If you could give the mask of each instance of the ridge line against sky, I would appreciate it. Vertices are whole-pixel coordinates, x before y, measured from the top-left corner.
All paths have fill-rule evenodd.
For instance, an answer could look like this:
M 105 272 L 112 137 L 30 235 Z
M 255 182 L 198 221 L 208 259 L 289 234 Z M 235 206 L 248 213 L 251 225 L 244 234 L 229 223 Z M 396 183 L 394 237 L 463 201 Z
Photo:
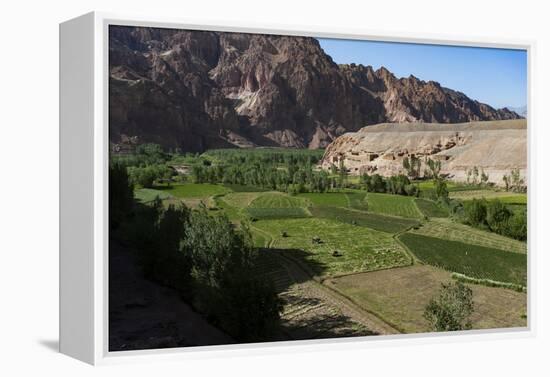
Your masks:
M 354 64 L 371 65 L 375 70 L 383 66 L 399 78 L 413 76 L 425 81 L 437 81 L 443 86 L 463 93 L 473 99 L 496 108 L 511 107 L 521 107 L 527 105 L 527 52 L 523 50 L 502 49 L 389 42 L 330 39 L 318 38 L 321 48 L 338 64 Z

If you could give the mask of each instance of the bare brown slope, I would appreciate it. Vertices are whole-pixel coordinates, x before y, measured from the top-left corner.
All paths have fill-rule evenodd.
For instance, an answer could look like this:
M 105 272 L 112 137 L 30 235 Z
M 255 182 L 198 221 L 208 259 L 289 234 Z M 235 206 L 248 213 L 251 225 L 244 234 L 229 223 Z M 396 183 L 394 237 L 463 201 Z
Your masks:
M 414 156 L 423 159 L 429 158 L 442 161 L 442 173 L 457 181 L 465 181 L 466 171 L 475 167 L 482 168 L 489 176 L 489 181 L 501 185 L 503 174 L 508 174 L 513 169 L 519 169 L 524 176 L 527 165 L 527 132 L 525 119 L 493 122 L 475 122 L 459 124 L 382 124 L 364 128 L 357 132 L 345 134 L 334 141 L 326 150 L 322 163 L 323 168 L 329 168 L 333 163 L 338 164 L 341 159 L 352 174 L 359 174 L 363 172 L 376 173 L 387 176 L 405 172 L 402 166 L 404 157 Z

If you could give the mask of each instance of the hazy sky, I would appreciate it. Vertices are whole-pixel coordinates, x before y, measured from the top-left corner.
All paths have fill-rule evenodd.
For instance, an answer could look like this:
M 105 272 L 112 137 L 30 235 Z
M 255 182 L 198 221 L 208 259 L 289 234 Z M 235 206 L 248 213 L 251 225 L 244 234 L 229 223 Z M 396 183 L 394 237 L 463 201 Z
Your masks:
M 353 63 L 373 66 L 374 70 L 384 66 L 398 77 L 407 77 L 411 74 L 425 81 L 431 80 L 439 82 L 443 86 L 462 92 L 471 98 L 498 108 L 509 106 L 517 107 L 527 105 L 527 53 L 523 50 L 497 49 L 399 43 L 330 39 L 319 39 L 321 45 L 325 52 L 332 57 L 336 63 Z

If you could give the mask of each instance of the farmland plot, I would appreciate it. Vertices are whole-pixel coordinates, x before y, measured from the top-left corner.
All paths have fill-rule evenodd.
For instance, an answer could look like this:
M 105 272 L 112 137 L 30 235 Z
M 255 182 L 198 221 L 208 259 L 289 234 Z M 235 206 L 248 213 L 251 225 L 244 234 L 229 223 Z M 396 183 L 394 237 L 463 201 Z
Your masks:
M 256 198 L 250 202 L 249 207 L 254 208 L 303 208 L 308 206 L 308 202 L 306 199 L 298 197 L 293 197 L 285 194 L 279 193 L 266 193 L 260 195 Z
M 415 203 L 413 197 L 376 193 L 368 193 L 366 198 L 369 212 L 371 212 L 408 218 L 420 218 L 422 216 Z
M 374 213 L 370 213 L 337 207 L 322 206 L 324 207 L 313 207 L 309 209 L 312 215 L 317 218 L 322 218 L 331 219 L 354 225 L 367 227 L 376 230 L 391 233 L 401 232 L 419 224 L 418 221 L 411 219 L 391 217 Z
M 493 248 L 512 252 L 523 253 L 527 253 L 527 243 L 516 240 L 494 233 L 475 228 L 446 219 L 437 219 L 425 223 L 419 229 L 415 229 L 410 232 L 413 233 L 431 237 L 463 242 L 465 243 Z
M 451 271 L 461 273 L 471 277 L 482 279 L 489 279 L 502 282 L 507 282 L 526 286 L 527 275 L 527 259 L 525 254 L 512 252 L 454 241 L 447 240 L 410 233 L 401 234 L 399 238 L 422 262 Z
M 329 206 L 344 207 L 348 207 L 349 203 L 349 200 L 345 193 L 341 192 L 330 192 L 328 193 L 304 193 L 297 196 L 298 197 L 306 199 L 315 206 Z
M 433 217 L 440 218 L 449 217 L 449 211 L 431 200 L 419 198 L 416 198 L 415 201 L 417 206 L 422 213 L 426 216 L 431 218 Z
M 414 333 L 429 331 L 428 324 L 423 317 L 423 312 L 430 299 L 437 295 L 442 283 L 451 281 L 450 273 L 427 265 L 416 265 L 407 267 L 365 273 L 328 279 L 325 283 L 350 298 L 363 307 L 367 308 L 405 332 Z M 502 288 L 487 287 L 479 285 L 467 285 L 473 290 L 474 312 L 471 318 L 474 329 L 500 328 L 511 327 L 523 327 L 527 325 L 525 316 L 526 310 L 526 294 Z
M 373 270 L 411 264 L 410 258 L 398 243 L 394 240 L 390 234 L 326 219 L 309 218 L 307 219 L 266 220 L 257 221 L 253 226 L 269 234 L 273 240 L 271 247 L 288 250 L 288 255 L 307 265 L 314 274 L 325 276 Z M 319 242 L 313 242 L 315 237 L 319 237 Z M 336 250 L 338 255 L 333 255 Z
M 184 184 L 177 184 L 169 186 L 159 186 L 158 189 L 171 195 L 180 198 L 207 198 L 212 196 L 217 195 L 223 194 L 229 192 L 229 189 L 221 185 L 203 183 L 203 184 L 186 183 Z

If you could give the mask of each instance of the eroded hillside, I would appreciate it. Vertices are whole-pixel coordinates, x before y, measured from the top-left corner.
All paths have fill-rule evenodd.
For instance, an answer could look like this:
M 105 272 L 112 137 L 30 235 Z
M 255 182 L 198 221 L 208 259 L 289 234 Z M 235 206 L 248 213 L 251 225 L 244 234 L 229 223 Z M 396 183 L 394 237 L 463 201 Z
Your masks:
M 441 173 L 456 181 L 466 181 L 467 171 L 476 167 L 483 170 L 489 177 L 489 181 L 502 185 L 502 175 L 509 174 L 512 169 L 520 169 L 521 175 L 525 175 L 527 164 L 527 137 L 526 120 L 514 120 L 452 124 L 415 123 L 403 124 L 386 123 L 363 128 L 357 132 L 344 134 L 328 146 L 322 161 L 322 166 L 327 169 L 333 164 L 340 165 L 340 159 L 351 174 L 360 174 L 364 172 L 371 174 L 377 173 L 386 176 L 404 173 L 403 162 L 405 158 L 417 157 L 424 161 L 428 158 L 441 161 Z

